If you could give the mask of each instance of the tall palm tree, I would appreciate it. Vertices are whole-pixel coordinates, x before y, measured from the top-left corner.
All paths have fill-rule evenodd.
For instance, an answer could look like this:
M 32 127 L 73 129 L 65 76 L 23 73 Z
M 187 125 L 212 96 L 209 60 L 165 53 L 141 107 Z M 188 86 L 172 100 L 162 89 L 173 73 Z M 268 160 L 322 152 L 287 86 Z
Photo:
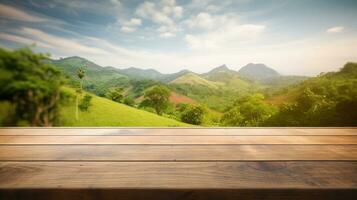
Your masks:
M 81 97 L 83 84 L 83 79 L 85 76 L 85 71 L 81 66 L 77 71 L 77 76 L 80 80 L 80 87 L 78 91 L 77 89 L 77 93 L 78 93 L 79 93 Z M 76 96 L 76 120 L 80 119 L 79 118 L 79 110 L 78 112 L 79 107 L 78 109 L 79 103 L 79 95 L 77 94 Z

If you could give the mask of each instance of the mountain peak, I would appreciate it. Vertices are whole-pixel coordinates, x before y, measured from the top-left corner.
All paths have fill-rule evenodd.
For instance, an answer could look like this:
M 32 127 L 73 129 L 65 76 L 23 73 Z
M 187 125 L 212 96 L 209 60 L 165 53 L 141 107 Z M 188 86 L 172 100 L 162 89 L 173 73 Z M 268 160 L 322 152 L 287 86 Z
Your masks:
M 261 80 L 259 79 L 263 79 L 280 76 L 280 74 L 275 70 L 269 67 L 264 64 L 260 63 L 254 64 L 255 63 L 250 63 L 242 67 L 238 72 L 239 74 L 246 77 Z
M 164 74 L 162 74 L 156 70 L 150 68 L 148 69 L 143 69 L 135 67 L 128 67 L 130 68 L 120 69 L 120 73 L 121 73 L 128 76 L 135 77 L 143 78 L 148 79 L 153 79 L 155 80 L 162 76 Z
M 51 61 L 54 64 L 58 63 L 63 67 L 72 68 L 73 71 L 77 70 L 80 67 L 84 67 L 86 71 L 95 71 L 102 70 L 102 67 L 84 58 L 77 56 L 70 56 L 72 57 L 59 58 L 61 59 Z
M 191 71 L 187 69 L 183 69 L 178 72 L 177 73 L 177 74 L 181 74 L 190 73 Z
M 226 65 L 227 64 L 224 64 L 220 66 L 214 69 L 226 70 L 230 70 L 229 69 Z
M 205 74 L 209 74 L 222 73 L 227 72 L 231 73 L 229 72 L 234 72 L 234 71 L 230 69 L 224 64 L 222 65 L 217 67 L 213 69 L 207 73 Z

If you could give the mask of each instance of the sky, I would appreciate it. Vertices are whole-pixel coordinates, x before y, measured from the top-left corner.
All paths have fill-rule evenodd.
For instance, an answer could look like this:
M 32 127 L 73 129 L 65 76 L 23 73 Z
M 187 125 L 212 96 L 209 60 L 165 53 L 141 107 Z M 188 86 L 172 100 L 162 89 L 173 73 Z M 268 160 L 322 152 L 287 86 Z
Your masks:
M 50 53 L 52 58 L 75 56 L 83 57 L 102 66 L 111 66 L 119 68 L 135 67 L 142 68 L 152 68 L 164 73 L 171 73 L 186 69 L 199 73 L 206 72 L 215 67 L 225 64 L 230 68 L 236 70 L 249 63 L 263 63 L 286 75 L 316 75 L 322 72 L 339 70 L 347 61 L 357 62 L 357 0 L 187 0 L 67 0 L 0 0 L 0 47 L 13 49 L 36 43 L 34 51 Z

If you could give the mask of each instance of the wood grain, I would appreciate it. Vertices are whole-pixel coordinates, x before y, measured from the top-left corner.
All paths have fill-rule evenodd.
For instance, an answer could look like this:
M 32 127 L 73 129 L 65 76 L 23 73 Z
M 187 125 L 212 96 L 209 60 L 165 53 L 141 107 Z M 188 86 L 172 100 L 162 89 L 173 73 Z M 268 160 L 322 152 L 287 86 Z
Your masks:
M 73 145 L 27 146 L 0 146 L 0 160 L 11 161 L 65 161 L 91 160 L 96 161 L 171 161 L 230 161 L 259 160 L 263 161 L 278 160 L 357 160 L 357 145 Z
M 351 128 L 336 129 L 296 128 L 184 129 L 170 128 L 150 129 L 110 128 L 106 129 L 70 128 L 1 128 L 0 133 L 0 199 L 20 200 L 63 199 L 179 199 L 263 199 L 267 200 L 284 199 L 306 200 L 311 199 L 357 199 L 357 129 Z
M 176 163 L 158 162 L 147 162 L 143 163 L 139 162 L 79 162 L 75 163 L 71 162 L 0 162 L 0 188 L 26 188 L 30 189 L 39 188 L 70 188 L 74 189 L 87 188 L 154 189 L 231 189 L 238 188 L 245 189 L 272 188 L 287 189 L 301 189 L 308 188 L 312 189 L 333 188 L 339 188 L 344 189 L 357 187 L 357 162 L 245 162 L 180 162 Z
M 0 144 L 54 144 L 113 144 L 307 144 L 305 145 L 314 144 L 357 144 L 357 136 L 104 136 L 40 136 L 0 136 Z

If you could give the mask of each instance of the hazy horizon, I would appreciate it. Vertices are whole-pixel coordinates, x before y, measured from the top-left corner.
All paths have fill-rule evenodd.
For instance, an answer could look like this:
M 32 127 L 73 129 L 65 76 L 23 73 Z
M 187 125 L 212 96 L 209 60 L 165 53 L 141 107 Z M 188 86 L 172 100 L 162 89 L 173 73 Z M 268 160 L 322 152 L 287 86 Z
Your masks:
M 352 0 L 303 0 L 299 1 L 285 0 L 238 0 L 234 1 L 192 0 L 160 0 L 148 1 L 132 0 L 80 1 L 68 1 L 52 0 L 48 1 L 16 0 L 0 0 L 0 45 L 9 48 L 16 48 L 34 43 L 38 44 L 35 51 L 52 53 L 53 58 L 80 56 L 103 66 L 110 66 L 123 68 L 134 67 L 146 69 L 151 68 L 163 73 L 172 73 L 185 69 L 198 73 L 204 73 L 218 66 L 225 64 L 231 69 L 236 70 L 249 63 L 263 63 L 283 74 L 290 75 L 315 75 L 321 72 L 336 71 L 349 61 L 356 62 L 357 58 L 357 2 Z

